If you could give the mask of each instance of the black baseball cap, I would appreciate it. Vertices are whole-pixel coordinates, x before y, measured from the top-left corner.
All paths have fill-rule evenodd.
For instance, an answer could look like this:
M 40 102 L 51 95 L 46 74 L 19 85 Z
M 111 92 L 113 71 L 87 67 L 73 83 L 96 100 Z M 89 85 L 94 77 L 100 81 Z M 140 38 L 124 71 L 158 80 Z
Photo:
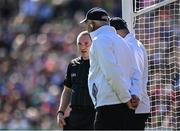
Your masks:
M 109 21 L 109 16 L 107 12 L 103 9 L 99 7 L 95 7 L 91 9 L 86 13 L 85 20 L 84 18 L 81 22 L 80 20 L 80 23 L 86 22 L 88 20 L 94 20 L 105 21 Z
M 112 26 L 117 30 L 124 29 L 128 29 L 126 21 L 119 17 L 114 17 L 110 19 L 110 25 Z

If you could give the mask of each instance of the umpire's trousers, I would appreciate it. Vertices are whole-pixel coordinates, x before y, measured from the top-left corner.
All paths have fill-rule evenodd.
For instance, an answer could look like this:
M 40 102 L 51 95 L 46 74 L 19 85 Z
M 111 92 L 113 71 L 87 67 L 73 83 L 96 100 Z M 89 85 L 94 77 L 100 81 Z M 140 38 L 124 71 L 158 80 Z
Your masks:
M 97 107 L 97 110 L 95 120 L 95 130 L 126 130 L 128 125 L 128 118 L 133 116 L 134 115 L 134 111 L 130 110 L 127 105 L 128 104 L 117 104 L 115 105 L 109 105 Z
M 144 130 L 145 128 L 145 123 L 148 118 L 150 114 L 151 113 L 146 113 L 142 114 L 136 114 L 132 117 L 130 117 L 132 118 L 128 120 L 129 122 L 128 121 L 129 125 L 128 127 L 130 127 L 127 129 L 132 130 Z

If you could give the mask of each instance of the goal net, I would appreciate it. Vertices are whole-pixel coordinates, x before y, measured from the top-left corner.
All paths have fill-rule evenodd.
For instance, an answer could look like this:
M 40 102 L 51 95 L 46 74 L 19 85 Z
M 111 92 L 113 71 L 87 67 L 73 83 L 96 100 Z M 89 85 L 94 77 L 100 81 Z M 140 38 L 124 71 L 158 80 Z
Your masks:
M 134 0 L 133 16 L 132 22 L 133 24 L 133 29 L 136 36 L 144 45 L 147 50 L 148 54 L 148 58 L 149 66 L 148 65 L 149 72 L 148 93 L 150 97 L 151 103 L 151 114 L 149 118 L 146 123 L 146 129 L 168 129 L 172 130 L 176 129 L 180 129 L 180 77 L 179 79 L 180 71 L 180 11 L 180 0 Z

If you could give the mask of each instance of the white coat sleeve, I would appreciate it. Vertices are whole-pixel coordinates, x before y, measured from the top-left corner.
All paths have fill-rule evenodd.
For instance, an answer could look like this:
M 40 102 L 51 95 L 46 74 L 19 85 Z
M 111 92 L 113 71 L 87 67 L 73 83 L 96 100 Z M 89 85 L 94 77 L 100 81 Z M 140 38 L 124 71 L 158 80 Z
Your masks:
M 142 75 L 139 69 L 138 68 L 137 63 L 135 59 L 135 57 L 136 56 L 132 55 L 132 66 L 133 70 L 131 80 L 131 85 L 130 89 L 131 95 L 135 95 L 139 97 L 140 100 L 142 100 L 142 81 L 143 83 L 142 79 Z

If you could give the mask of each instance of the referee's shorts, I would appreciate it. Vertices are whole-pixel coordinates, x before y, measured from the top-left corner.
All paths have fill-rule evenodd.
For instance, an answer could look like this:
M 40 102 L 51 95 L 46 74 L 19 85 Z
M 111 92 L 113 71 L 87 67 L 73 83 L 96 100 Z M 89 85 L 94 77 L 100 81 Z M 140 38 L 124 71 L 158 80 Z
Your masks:
M 66 123 L 66 124 L 63 129 L 64 130 L 93 130 L 94 128 L 95 111 L 95 109 L 93 108 L 85 108 L 79 107 L 75 106 L 77 107 L 72 107 L 72 109 L 70 113 L 70 116 L 69 117 L 65 119 Z

